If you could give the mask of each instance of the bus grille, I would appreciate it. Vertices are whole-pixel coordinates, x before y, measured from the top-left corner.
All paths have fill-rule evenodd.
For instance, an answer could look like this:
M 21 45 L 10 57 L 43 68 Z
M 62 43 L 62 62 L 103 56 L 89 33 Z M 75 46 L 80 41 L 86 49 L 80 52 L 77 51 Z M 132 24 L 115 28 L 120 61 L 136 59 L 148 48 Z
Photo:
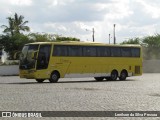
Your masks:
M 140 74 L 140 66 L 135 66 L 135 74 Z

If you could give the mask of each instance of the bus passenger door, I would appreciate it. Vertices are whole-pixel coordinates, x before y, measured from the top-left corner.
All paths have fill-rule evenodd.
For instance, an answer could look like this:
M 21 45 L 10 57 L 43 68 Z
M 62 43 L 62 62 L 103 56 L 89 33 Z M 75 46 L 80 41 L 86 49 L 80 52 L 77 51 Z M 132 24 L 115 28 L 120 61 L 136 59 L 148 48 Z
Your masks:
M 48 71 L 47 70 L 49 62 L 51 49 L 51 45 L 49 45 L 43 44 L 45 45 L 40 45 L 38 56 L 37 60 L 37 64 L 36 69 L 38 73 L 37 74 L 38 77 L 41 78 L 47 78 L 48 76 Z

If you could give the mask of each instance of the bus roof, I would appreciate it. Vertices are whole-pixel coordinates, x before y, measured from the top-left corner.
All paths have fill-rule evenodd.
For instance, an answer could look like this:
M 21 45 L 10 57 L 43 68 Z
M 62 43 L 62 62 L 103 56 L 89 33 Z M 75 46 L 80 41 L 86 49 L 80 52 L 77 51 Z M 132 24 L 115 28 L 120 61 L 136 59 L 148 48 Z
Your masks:
M 120 46 L 123 47 L 121 46 L 132 47 L 141 47 L 141 45 L 137 44 L 109 44 L 103 43 L 93 42 L 89 42 L 75 41 L 63 41 L 59 42 L 39 42 L 29 43 L 25 45 L 29 45 L 33 44 L 31 45 L 36 44 L 50 44 L 65 45 L 84 45 L 99 46 L 118 46 L 116 47 Z

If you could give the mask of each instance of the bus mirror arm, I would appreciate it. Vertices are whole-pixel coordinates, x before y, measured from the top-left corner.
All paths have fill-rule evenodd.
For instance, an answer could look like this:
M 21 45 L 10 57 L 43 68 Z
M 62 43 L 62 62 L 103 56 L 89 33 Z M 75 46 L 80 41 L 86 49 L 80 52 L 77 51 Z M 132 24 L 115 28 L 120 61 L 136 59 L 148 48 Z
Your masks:
M 33 51 L 35 52 L 32 52 L 31 58 L 35 60 L 37 59 L 37 51 Z

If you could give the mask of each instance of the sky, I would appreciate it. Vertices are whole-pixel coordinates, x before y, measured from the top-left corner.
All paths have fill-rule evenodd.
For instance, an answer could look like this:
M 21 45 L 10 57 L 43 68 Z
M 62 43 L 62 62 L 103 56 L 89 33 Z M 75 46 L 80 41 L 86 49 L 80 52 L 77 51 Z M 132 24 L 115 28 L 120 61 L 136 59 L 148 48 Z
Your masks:
M 155 34 L 160 33 L 160 0 L 0 0 L 0 25 L 8 25 L 6 17 L 13 17 L 16 12 L 19 15 L 23 15 L 25 20 L 29 21 L 28 25 L 32 31 L 29 32 L 42 33 L 46 33 L 57 34 L 62 36 L 79 38 L 82 41 L 92 41 L 92 32 L 94 27 L 95 33 L 95 42 L 99 42 L 108 43 L 109 41 L 109 34 L 111 34 L 111 43 L 113 43 L 113 24 L 116 24 L 115 29 L 116 39 L 116 43 L 120 43 L 124 41 L 130 39 L 128 38 L 142 37 Z M 2 34 L 3 29 L 0 27 L 0 34 Z

